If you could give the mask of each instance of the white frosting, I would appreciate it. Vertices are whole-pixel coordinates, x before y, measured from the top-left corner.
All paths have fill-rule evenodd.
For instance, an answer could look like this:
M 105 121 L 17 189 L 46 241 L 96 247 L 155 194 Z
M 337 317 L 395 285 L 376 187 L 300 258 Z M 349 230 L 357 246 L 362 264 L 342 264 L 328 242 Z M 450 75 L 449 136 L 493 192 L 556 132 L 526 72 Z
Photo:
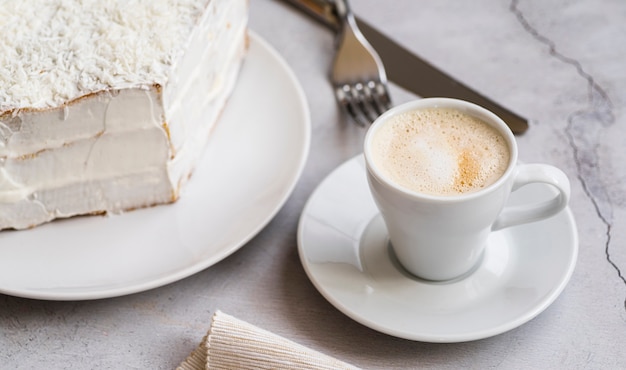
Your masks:
M 207 6 L 210 0 L 53 0 L 0 0 L 0 21 L 2 28 L 0 43 L 0 83 L 10 88 L 0 89 L 0 112 L 23 108 L 42 108 L 57 107 L 65 102 L 96 91 L 132 87 L 157 83 L 163 85 L 168 81 L 171 66 L 177 61 L 186 49 L 189 34 Z
M 48 86 L 45 96 L 15 93 L 23 90 L 0 89 L 0 107 L 14 109 L 0 115 L 0 228 L 26 228 L 57 218 L 89 213 L 116 212 L 173 201 L 178 197 L 180 186 L 189 176 L 202 153 L 212 128 L 233 88 L 246 45 L 247 0 L 213 0 L 204 8 L 206 1 L 177 1 L 172 13 L 180 16 L 182 6 L 187 12 L 182 21 L 187 27 L 160 25 L 164 30 L 185 29 L 184 42 L 174 47 L 165 39 L 162 46 L 168 59 L 176 55 L 176 61 L 159 62 L 147 69 L 135 64 L 130 69 L 135 71 L 118 80 L 103 79 L 94 84 L 75 84 L 77 90 L 67 89 L 64 85 Z M 149 15 L 162 8 L 162 2 L 130 1 L 129 12 L 119 12 L 115 15 L 124 18 L 124 24 L 131 24 L 139 5 L 149 8 Z M 76 12 L 75 8 L 65 9 L 76 2 L 63 0 L 55 2 L 60 10 Z M 143 30 L 149 22 L 139 16 L 137 29 Z M 116 4 L 122 9 L 126 2 L 104 1 L 101 6 Z M 81 98 L 69 101 L 65 98 L 71 90 Z M 119 77 L 115 69 L 103 72 Z M 205 12 L 196 14 L 198 20 L 190 16 L 199 9 Z M 171 16 L 160 15 L 162 20 L 172 21 Z M 56 107 L 33 110 L 51 104 Z M 13 8 L 20 2 L 9 2 Z M 131 43 L 131 47 L 142 47 Z
M 169 126 L 171 143 L 174 149 L 174 159 L 169 163 L 172 182 L 177 183 L 179 188 L 193 169 L 196 159 L 201 155 L 213 126 L 212 122 L 217 120 L 229 95 L 234 87 L 239 70 L 239 64 L 247 47 L 246 25 L 247 11 L 247 0 L 226 0 L 229 6 L 224 6 L 224 2 L 212 1 L 189 41 L 188 51 L 174 68 L 176 79 L 172 79 L 165 87 L 163 93 L 164 104 L 167 108 L 168 122 L 174 123 Z M 199 63 L 205 63 L 205 68 L 195 68 Z M 208 42 L 212 47 L 206 48 Z M 215 23 L 216 18 L 221 20 Z M 191 162 L 188 158 L 194 158 Z

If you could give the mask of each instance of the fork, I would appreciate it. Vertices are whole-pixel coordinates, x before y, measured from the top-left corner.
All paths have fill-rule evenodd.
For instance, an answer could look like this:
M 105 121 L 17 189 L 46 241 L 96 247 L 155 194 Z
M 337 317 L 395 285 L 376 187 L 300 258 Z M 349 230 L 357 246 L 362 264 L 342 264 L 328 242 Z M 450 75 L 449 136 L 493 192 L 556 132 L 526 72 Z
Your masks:
M 388 91 L 386 74 L 380 57 L 359 30 L 347 0 L 335 0 L 335 6 L 340 24 L 339 42 L 333 65 L 331 76 L 331 81 L 335 89 L 335 96 L 340 106 L 359 124 L 365 126 L 369 125 L 380 115 L 391 107 L 391 99 Z

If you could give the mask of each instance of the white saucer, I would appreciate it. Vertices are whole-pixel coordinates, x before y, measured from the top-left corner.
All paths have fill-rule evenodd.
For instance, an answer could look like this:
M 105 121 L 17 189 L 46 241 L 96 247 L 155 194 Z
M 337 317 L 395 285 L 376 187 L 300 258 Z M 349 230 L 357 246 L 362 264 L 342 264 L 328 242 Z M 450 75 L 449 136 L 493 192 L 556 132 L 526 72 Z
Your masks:
M 370 195 L 365 174 L 364 159 L 359 155 L 340 166 L 323 181 L 310 198 L 301 216 L 298 233 L 299 255 L 307 274 L 315 286 L 326 299 L 346 315 L 366 326 L 387 334 L 407 339 L 428 342 L 460 342 L 480 339 L 496 335 L 517 327 L 532 319 L 548 307 L 564 289 L 574 269 L 578 251 L 577 229 L 571 212 L 568 208 L 552 218 L 539 222 L 505 229 L 492 234 L 481 264 L 467 276 L 451 282 L 437 283 L 421 280 L 410 275 L 401 268 L 390 251 L 385 226 Z M 511 203 L 522 203 L 528 200 L 550 195 L 553 190 L 547 186 L 529 185 L 511 195 Z

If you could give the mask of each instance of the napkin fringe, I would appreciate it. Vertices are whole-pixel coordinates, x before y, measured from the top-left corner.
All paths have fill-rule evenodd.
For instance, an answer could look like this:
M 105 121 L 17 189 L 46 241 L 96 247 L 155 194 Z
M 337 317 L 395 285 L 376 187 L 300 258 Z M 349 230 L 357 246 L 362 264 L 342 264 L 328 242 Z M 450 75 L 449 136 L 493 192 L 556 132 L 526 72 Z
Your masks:
M 208 335 L 205 335 L 199 345 L 192 352 L 175 370 L 205 370 L 207 367 L 206 359 L 207 361 L 206 350 L 206 346 Z

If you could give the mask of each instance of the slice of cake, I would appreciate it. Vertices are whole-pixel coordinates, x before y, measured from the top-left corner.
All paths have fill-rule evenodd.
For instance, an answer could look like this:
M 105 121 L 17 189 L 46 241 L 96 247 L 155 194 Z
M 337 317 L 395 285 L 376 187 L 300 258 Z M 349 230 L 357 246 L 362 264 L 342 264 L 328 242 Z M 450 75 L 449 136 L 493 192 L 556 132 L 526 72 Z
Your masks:
M 234 86 L 247 45 L 248 0 L 0 0 L 0 228 L 28 228 L 54 219 L 87 214 L 112 213 L 171 202 L 178 199 L 181 186 L 189 177 Z

